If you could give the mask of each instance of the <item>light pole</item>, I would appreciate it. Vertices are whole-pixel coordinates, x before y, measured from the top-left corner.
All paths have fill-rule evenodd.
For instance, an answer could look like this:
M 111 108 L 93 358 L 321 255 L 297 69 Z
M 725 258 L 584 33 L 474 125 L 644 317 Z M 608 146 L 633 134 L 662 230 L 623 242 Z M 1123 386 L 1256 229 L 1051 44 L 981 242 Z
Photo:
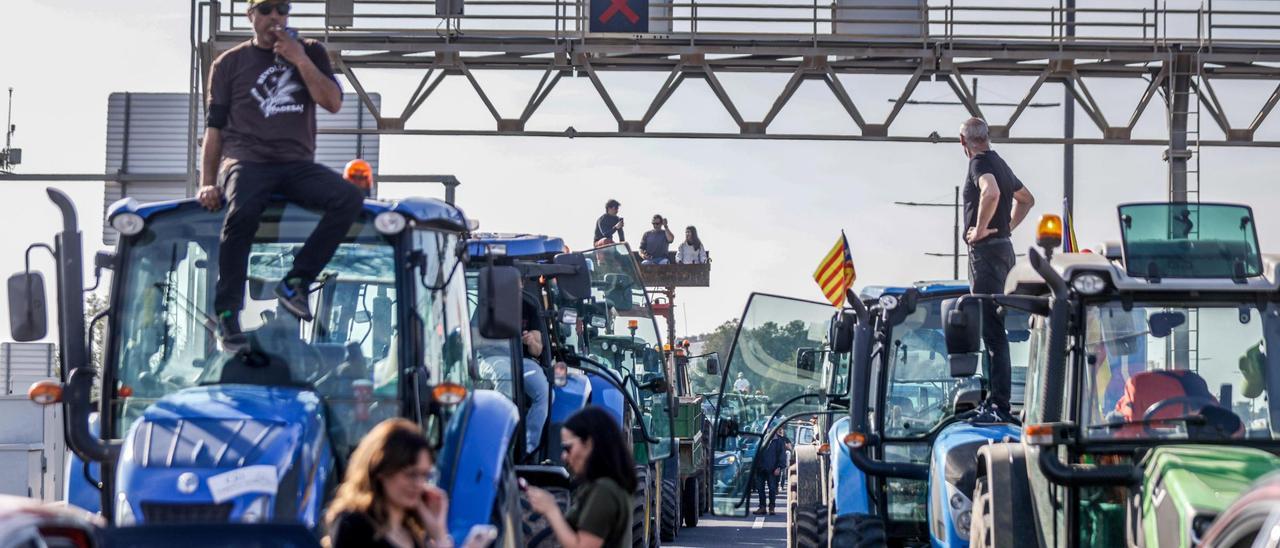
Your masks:
M 937 253 L 924 253 L 929 256 L 949 256 L 953 258 L 953 279 L 960 279 L 959 273 L 960 251 L 960 241 L 961 237 L 960 218 L 961 207 L 960 194 L 960 187 L 956 185 L 954 203 L 909 202 L 897 201 L 893 202 L 897 205 L 913 207 L 950 207 L 954 209 L 953 216 L 953 251 L 951 254 Z

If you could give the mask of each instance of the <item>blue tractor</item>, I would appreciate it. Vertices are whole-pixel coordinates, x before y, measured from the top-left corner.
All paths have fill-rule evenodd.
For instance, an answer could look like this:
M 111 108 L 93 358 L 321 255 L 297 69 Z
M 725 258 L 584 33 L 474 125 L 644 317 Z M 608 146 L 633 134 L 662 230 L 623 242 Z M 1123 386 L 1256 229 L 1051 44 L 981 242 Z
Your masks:
M 541 235 L 479 234 L 468 242 L 470 287 L 480 288 L 480 269 L 508 267 L 519 272 L 523 288 L 519 309 L 521 337 L 494 338 L 477 331 L 473 342 L 481 377 L 518 404 L 524 418 L 514 437 L 510 452 L 517 463 L 516 473 L 530 484 L 546 488 L 567 506 L 570 483 L 559 452 L 559 428 L 572 413 L 588 404 L 601 406 L 615 416 L 634 442 L 641 481 L 633 511 L 633 542 L 638 546 L 657 544 L 657 498 L 650 447 L 670 446 L 670 419 L 666 402 L 666 376 L 662 369 L 652 310 L 640 284 L 637 267 L 624 245 L 568 254 L 561 239 Z M 554 539 L 543 517 L 523 509 L 525 539 L 532 546 L 554 545 Z M 523 333 L 536 333 L 541 343 L 541 355 L 526 355 L 530 347 L 522 342 Z
M 962 282 L 933 282 L 904 287 L 870 289 L 833 315 L 832 305 L 764 294 L 751 294 L 732 348 L 717 413 L 716 466 L 718 512 L 738 515 L 753 507 L 752 490 L 759 486 L 761 471 L 751 466 L 761 442 L 777 432 L 804 432 L 812 428 L 816 436 L 789 436 L 794 446 L 786 480 L 789 546 L 865 546 L 935 542 L 941 545 L 965 545 L 977 445 L 1019 434 L 1011 424 L 988 423 L 971 411 L 982 398 L 982 376 L 952 378 L 941 323 L 943 302 L 969 292 Z M 1025 341 L 1025 315 L 1010 311 L 1012 341 Z M 1025 364 L 1025 349 L 1016 342 L 1011 346 L 1015 365 Z M 1014 367 L 1016 380 L 1026 368 Z M 1015 383 L 1014 400 L 1021 400 Z
M 850 409 L 866 410 L 840 418 L 831 427 L 826 438 L 832 441 L 827 522 L 832 546 L 866 546 L 928 542 L 935 546 L 968 546 L 977 450 L 988 443 L 1019 438 L 1018 427 L 975 410 L 984 397 L 986 377 L 973 371 L 952 370 L 947 352 L 943 319 L 954 300 L 970 292 L 965 282 L 923 282 L 912 286 L 869 289 L 835 320 L 833 352 L 851 354 Z M 1006 317 L 1015 379 L 1013 387 L 1015 410 L 1020 406 L 1027 361 L 1027 315 L 1010 309 Z
M 74 208 L 65 194 L 50 188 L 49 196 L 61 210 L 64 226 L 51 250 L 57 261 L 57 306 L 62 379 L 38 390 L 41 402 L 64 404 L 68 446 L 73 452 L 66 477 L 66 501 L 103 514 L 114 525 L 289 522 L 321 533 L 322 512 L 356 444 L 370 428 L 388 417 L 414 420 L 440 449 L 441 485 L 454 493 L 451 528 L 459 542 L 473 524 L 497 525 L 501 547 L 522 545 L 521 530 L 509 520 L 520 499 L 511 458 L 499 446 L 467 443 L 479 428 L 511 437 L 518 419 L 516 406 L 497 392 L 479 389 L 471 370 L 472 336 L 461 249 L 469 224 L 458 207 L 434 199 L 414 198 L 393 202 L 369 201 L 309 293 L 315 321 L 301 321 L 279 309 L 270 291 L 318 220 L 316 212 L 279 201 L 265 208 L 251 250 L 246 308 L 240 314 L 251 348 L 234 354 L 218 350 L 212 307 L 222 213 L 207 211 L 191 199 L 140 205 L 130 198 L 110 206 L 107 218 L 120 235 L 116 250 L 97 254 L 95 268 L 111 270 L 109 307 L 90 323 L 106 322 L 103 363 L 91 363 L 85 337 L 80 236 Z M 30 271 L 9 278 L 14 339 L 31 340 L 45 336 L 43 277 Z M 518 323 L 500 303 L 518 300 L 518 279 L 498 267 L 478 274 L 487 281 L 477 297 L 486 310 L 480 329 L 510 337 Z

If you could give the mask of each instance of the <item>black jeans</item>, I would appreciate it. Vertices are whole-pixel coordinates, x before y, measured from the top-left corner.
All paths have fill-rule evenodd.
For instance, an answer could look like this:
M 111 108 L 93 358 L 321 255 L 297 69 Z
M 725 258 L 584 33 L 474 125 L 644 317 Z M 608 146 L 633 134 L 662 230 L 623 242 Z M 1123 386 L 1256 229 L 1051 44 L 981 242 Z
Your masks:
M 994 303 L 983 302 L 982 337 L 989 355 L 989 401 L 1005 411 L 1010 411 L 1011 381 L 1011 367 L 1009 345 L 1004 320 Z M 1015 256 L 1012 245 L 1007 238 L 982 240 L 969 248 L 969 276 L 971 283 L 971 292 L 975 294 L 1003 294 L 1005 281 L 1014 264 Z
M 316 278 L 331 258 L 362 209 L 363 192 L 333 171 L 312 161 L 276 163 L 236 162 L 222 172 L 220 182 L 227 206 L 220 238 L 219 269 L 214 305 L 216 312 L 238 311 L 243 308 L 248 259 L 252 243 L 258 228 L 261 214 L 274 194 L 288 201 L 309 209 L 322 210 L 323 216 L 294 258 L 294 263 L 286 278 L 298 278 L 308 284 Z
M 779 475 L 775 475 L 773 470 L 757 470 L 756 475 L 757 479 L 756 482 L 759 495 L 759 510 L 774 510 L 777 493 L 779 480 Z M 766 488 L 768 492 L 768 496 L 766 500 Z

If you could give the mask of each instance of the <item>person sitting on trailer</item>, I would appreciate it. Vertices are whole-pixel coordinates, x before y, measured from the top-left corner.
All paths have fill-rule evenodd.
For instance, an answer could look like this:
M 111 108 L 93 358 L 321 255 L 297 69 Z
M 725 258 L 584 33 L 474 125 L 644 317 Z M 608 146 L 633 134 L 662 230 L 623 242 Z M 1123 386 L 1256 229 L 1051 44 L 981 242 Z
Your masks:
M 221 209 L 225 197 L 227 208 L 221 233 L 214 307 L 218 320 L 220 341 L 224 350 L 235 353 L 248 347 L 248 339 L 242 332 L 238 318 L 243 307 L 249 252 L 259 224 L 259 218 L 273 196 L 280 195 L 292 203 L 324 212 L 321 220 L 295 256 L 291 269 L 273 290 L 282 306 L 298 318 L 311 321 L 307 290 L 331 258 L 362 209 L 363 192 L 334 171 L 315 162 L 317 104 L 336 114 L 342 105 L 342 94 L 323 44 L 314 40 L 298 40 L 287 26 L 291 3 L 287 0 L 247 0 L 247 15 L 255 36 L 223 53 L 210 67 L 200 189 L 197 194 L 198 201 L 209 210 Z
M 676 260 L 677 264 L 706 264 L 709 260 L 709 256 L 699 237 L 695 226 L 690 225 L 686 229 L 686 238 L 677 249 Z
M 661 265 L 670 264 L 669 247 L 674 240 L 674 234 L 670 231 L 667 220 L 659 214 L 655 214 L 652 219 L 653 229 L 648 231 L 643 234 L 639 253 L 642 259 L 642 264 L 651 265 L 656 264 Z

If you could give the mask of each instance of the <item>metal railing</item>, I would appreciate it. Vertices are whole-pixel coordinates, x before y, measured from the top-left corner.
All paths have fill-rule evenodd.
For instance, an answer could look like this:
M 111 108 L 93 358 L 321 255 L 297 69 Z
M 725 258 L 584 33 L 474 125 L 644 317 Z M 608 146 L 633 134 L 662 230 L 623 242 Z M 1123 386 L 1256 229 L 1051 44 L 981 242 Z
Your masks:
M 1280 0 L 1080 0 L 1073 10 L 1062 0 L 1037 0 L 1017 2 L 1009 0 L 768 0 L 677 0 L 649 3 L 651 33 L 640 35 L 602 35 L 589 33 L 589 0 L 465 0 L 465 15 L 438 17 L 434 0 L 355 0 L 349 27 L 331 24 L 325 0 L 293 0 L 292 25 L 307 33 L 391 41 L 430 38 L 453 40 L 465 36 L 581 40 L 596 38 L 676 38 L 690 41 L 743 38 L 760 39 L 806 39 L 825 42 L 951 42 L 1112 43 L 1126 45 L 1194 44 L 1206 47 L 1217 45 L 1272 45 L 1280 43 Z M 208 25 L 212 35 L 247 33 L 246 0 L 218 0 Z M 1074 14 L 1074 37 L 1066 31 L 1070 14 Z

